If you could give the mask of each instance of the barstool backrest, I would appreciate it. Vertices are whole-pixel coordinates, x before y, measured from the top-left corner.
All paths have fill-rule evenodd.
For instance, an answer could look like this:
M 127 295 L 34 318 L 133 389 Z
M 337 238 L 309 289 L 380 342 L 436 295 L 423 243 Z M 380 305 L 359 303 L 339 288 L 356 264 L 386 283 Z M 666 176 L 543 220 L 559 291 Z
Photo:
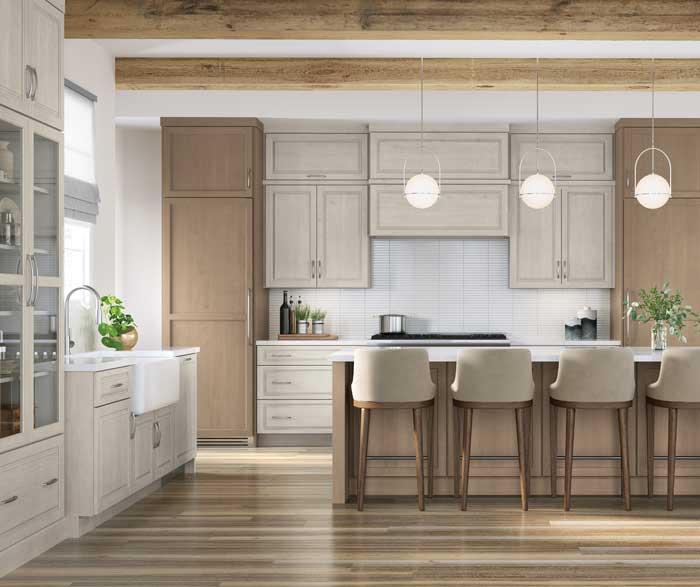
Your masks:
M 656 399 L 674 402 L 700 402 L 700 348 L 669 348 L 663 351 L 659 379 L 648 387 L 648 395 Z
M 534 395 L 534 385 L 532 373 L 531 355 L 529 349 L 511 348 L 469 348 L 461 351 L 457 360 L 455 379 L 452 385 L 455 400 L 466 402 L 482 402 L 486 403 L 519 402 L 532 400 Z
M 560 356 L 557 379 L 550 387 L 552 397 L 562 401 L 600 403 L 630 402 L 634 397 L 635 389 L 634 364 L 634 354 L 630 349 L 614 347 L 612 348 L 596 348 L 564 349 Z
M 357 349 L 354 353 L 354 366 L 353 379 L 351 387 L 354 400 L 364 402 L 389 403 L 417 402 L 435 398 L 436 386 L 431 380 L 428 354 L 425 349 L 384 349 Z

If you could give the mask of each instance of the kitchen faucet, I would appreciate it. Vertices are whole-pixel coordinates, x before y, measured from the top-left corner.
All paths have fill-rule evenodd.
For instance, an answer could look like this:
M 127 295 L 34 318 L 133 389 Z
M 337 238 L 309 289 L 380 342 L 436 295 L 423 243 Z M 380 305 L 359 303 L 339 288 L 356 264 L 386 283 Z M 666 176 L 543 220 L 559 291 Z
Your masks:
M 97 308 L 96 311 L 96 316 L 97 326 L 101 323 L 102 319 L 101 304 L 101 296 L 94 288 L 88 285 L 83 285 L 75 288 L 68 293 L 65 300 L 65 351 L 66 355 L 70 355 L 72 346 L 76 343 L 70 339 L 70 298 L 76 291 L 85 290 L 92 293 L 96 299 Z

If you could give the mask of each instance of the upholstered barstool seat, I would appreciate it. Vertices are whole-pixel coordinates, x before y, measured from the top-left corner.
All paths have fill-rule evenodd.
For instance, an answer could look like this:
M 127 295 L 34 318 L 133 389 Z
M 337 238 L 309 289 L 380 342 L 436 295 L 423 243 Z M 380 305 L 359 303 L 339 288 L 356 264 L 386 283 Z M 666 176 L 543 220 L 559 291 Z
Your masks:
M 433 427 L 436 386 L 431 379 L 428 355 L 426 349 L 381 349 L 359 349 L 354 352 L 354 368 L 352 385 L 353 405 L 361 410 L 357 501 L 358 511 L 363 509 L 371 409 L 413 409 L 414 444 L 416 453 L 416 471 L 419 509 L 424 510 L 423 438 L 422 409 L 428 409 L 428 493 L 432 496 L 433 486 Z
M 534 394 L 534 386 L 530 351 L 526 349 L 510 348 L 469 348 L 461 351 L 457 360 L 455 379 L 452 385 L 453 399 L 455 458 L 454 468 L 455 492 L 462 495 L 461 508 L 466 509 L 468 489 L 473 409 L 515 409 L 522 510 L 528 510 L 529 458 L 531 412 Z M 461 452 L 461 474 L 458 475 L 459 456 Z M 460 420 L 463 420 L 460 444 Z M 461 481 L 461 488 L 457 484 L 458 476 Z
M 597 408 L 617 409 L 620 439 L 622 491 L 626 510 L 631 509 L 629 470 L 629 445 L 627 429 L 627 412 L 633 401 L 635 389 L 634 364 L 634 355 L 630 349 L 618 348 L 581 348 L 579 349 L 566 349 L 561 352 L 557 379 L 550 387 L 550 446 L 551 486 L 552 496 L 556 496 L 557 422 L 556 408 L 566 408 L 565 492 L 564 509 L 570 510 L 575 417 L 576 409 Z
M 700 348 L 669 348 L 663 352 L 658 380 L 647 387 L 646 394 L 647 434 L 647 468 L 648 494 L 651 498 L 654 494 L 654 413 L 655 407 L 668 409 L 668 460 L 667 483 L 667 510 L 673 510 L 678 409 L 700 409 Z

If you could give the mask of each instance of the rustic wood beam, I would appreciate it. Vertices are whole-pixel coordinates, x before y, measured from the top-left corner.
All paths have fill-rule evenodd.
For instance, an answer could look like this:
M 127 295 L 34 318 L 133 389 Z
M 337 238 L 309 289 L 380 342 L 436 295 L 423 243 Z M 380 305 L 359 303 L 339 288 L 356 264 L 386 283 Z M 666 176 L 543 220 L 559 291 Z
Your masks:
M 472 1 L 440 0 L 328 0 L 315 2 L 301 0 L 66 0 L 65 34 L 67 38 L 305 39 L 672 39 L 700 39 L 700 7 L 696 0 L 518 0 L 486 0 Z
M 116 60 L 117 89 L 128 90 L 416 90 L 419 77 L 419 59 L 278 59 L 120 58 Z M 651 72 L 650 60 L 630 59 L 541 59 L 540 64 L 540 86 L 542 90 L 595 91 L 648 90 Z M 426 59 L 425 64 L 425 88 L 431 90 L 534 90 L 536 62 L 532 59 Z M 659 91 L 700 91 L 700 60 L 656 60 L 656 86 Z

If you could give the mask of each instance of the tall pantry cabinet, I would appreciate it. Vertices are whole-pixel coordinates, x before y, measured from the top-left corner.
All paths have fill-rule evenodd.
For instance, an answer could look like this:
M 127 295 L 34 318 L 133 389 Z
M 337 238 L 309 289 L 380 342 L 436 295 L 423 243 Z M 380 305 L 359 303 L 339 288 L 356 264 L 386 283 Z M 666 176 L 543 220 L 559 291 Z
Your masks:
M 198 118 L 161 118 L 163 153 L 163 342 L 172 346 L 197 346 L 202 349 L 198 359 L 198 436 L 200 440 L 254 442 L 254 382 L 255 339 L 267 337 L 267 293 L 264 288 L 263 245 L 263 135 L 261 122 L 254 119 Z

